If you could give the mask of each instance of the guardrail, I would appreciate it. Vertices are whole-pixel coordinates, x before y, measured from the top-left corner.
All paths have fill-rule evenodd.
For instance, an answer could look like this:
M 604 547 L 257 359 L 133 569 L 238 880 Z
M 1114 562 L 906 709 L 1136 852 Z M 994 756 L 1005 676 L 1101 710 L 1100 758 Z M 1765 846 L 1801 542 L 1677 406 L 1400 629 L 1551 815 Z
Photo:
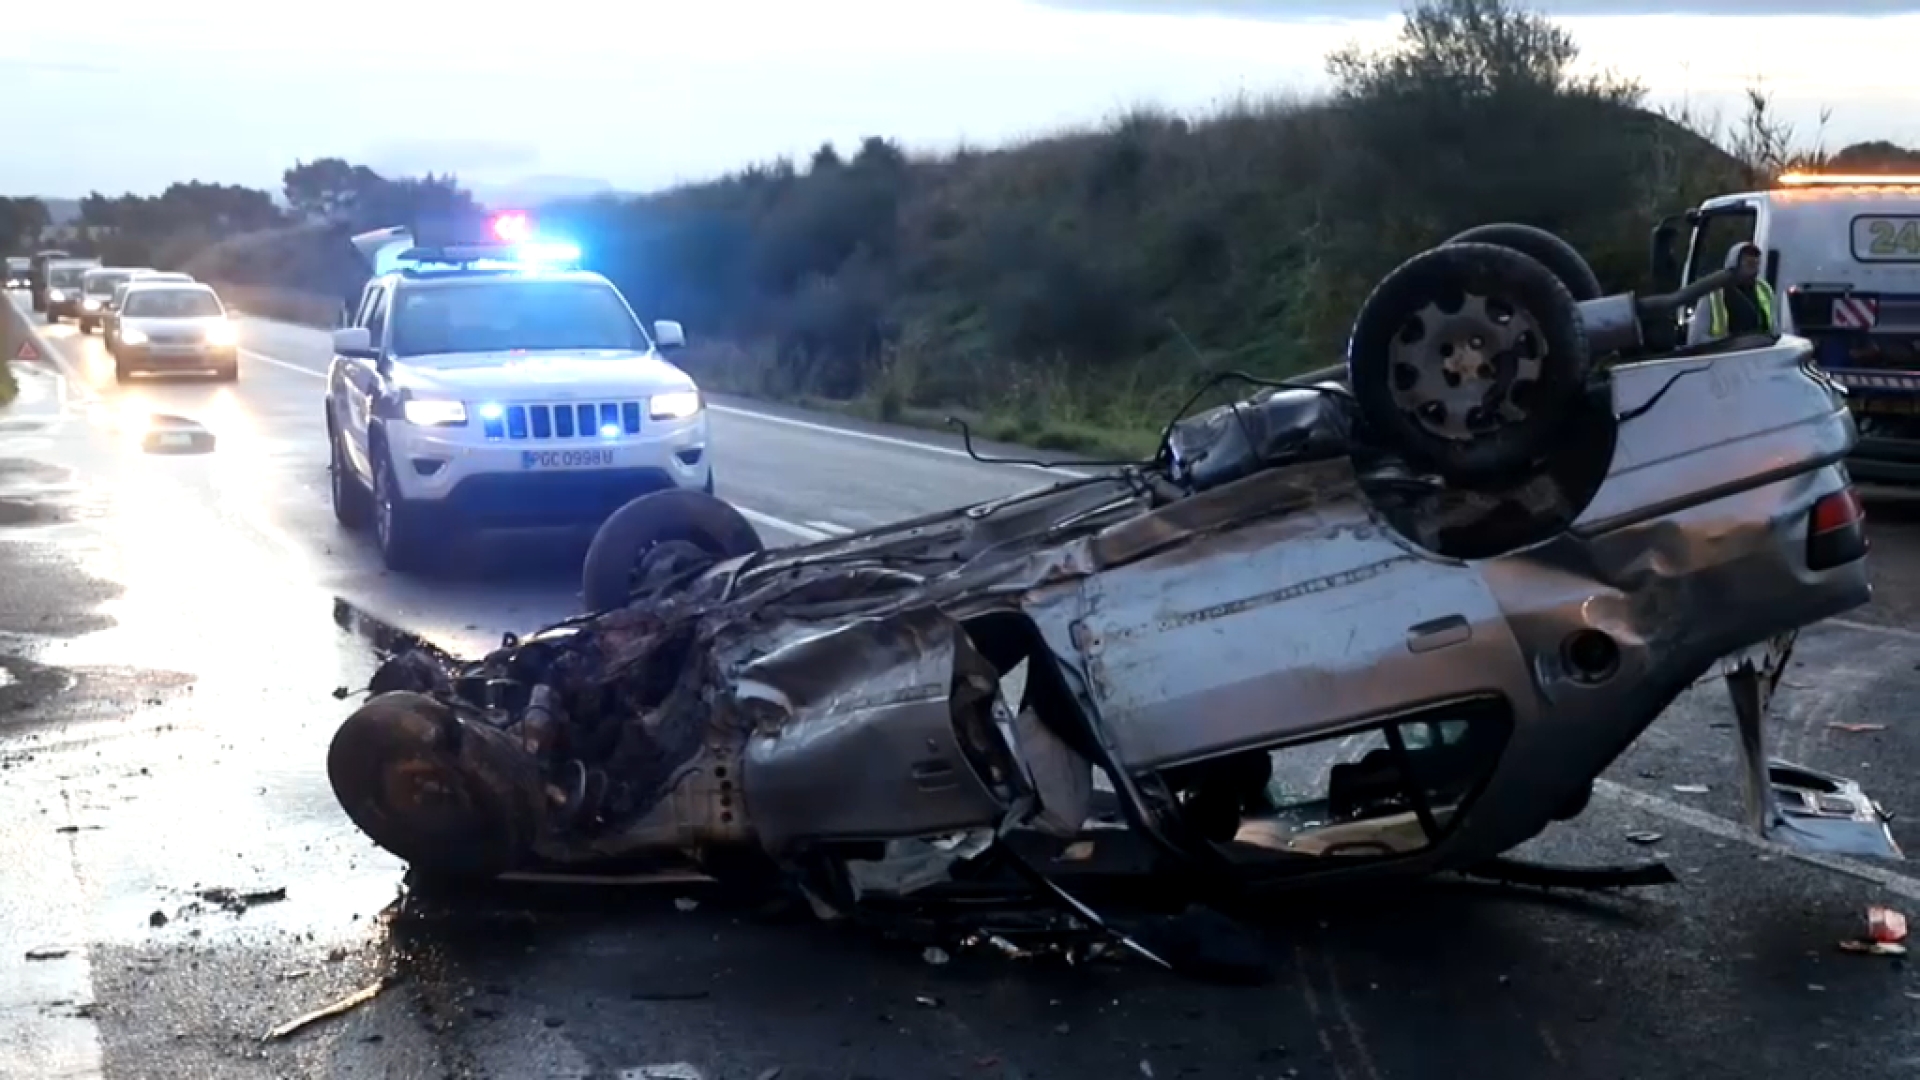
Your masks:
M 15 362 L 51 358 L 41 357 L 41 347 L 34 334 L 29 315 L 14 301 L 12 290 L 6 290 L 0 308 L 0 406 L 10 403 L 17 394 L 17 385 L 11 368 Z

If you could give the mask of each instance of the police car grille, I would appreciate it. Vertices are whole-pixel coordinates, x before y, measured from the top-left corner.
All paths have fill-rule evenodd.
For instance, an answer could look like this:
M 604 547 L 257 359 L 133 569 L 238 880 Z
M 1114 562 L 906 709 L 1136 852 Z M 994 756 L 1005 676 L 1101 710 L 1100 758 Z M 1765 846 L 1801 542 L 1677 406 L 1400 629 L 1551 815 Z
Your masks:
M 483 419 L 483 431 L 489 440 L 554 440 L 604 438 L 603 429 L 611 428 L 624 435 L 639 434 L 642 426 L 642 402 L 637 401 L 506 405 L 500 416 Z

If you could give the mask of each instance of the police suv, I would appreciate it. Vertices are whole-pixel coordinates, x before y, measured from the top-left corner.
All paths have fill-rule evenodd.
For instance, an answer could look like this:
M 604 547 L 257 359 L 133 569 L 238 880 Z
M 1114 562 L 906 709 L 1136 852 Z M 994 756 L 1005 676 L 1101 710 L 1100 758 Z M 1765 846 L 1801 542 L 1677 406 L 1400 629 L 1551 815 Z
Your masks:
M 713 490 L 707 412 L 694 380 L 659 354 L 685 344 L 678 322 L 656 321 L 648 334 L 616 287 L 603 277 L 577 268 L 577 248 L 532 240 L 523 214 L 494 219 L 494 237 L 482 243 L 418 245 L 406 229 L 376 230 L 351 241 L 375 269 L 345 327 L 334 331 L 325 405 L 333 512 L 348 529 L 371 525 L 386 566 L 397 571 L 419 570 L 439 557 L 452 530 L 596 525 L 623 504 L 645 493 L 679 487 Z

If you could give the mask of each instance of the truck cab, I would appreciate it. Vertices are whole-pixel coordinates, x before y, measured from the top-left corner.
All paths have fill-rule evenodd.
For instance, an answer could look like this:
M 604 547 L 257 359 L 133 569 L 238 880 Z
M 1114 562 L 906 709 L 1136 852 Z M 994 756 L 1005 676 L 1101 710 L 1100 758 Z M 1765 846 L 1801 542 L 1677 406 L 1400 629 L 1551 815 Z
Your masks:
M 1655 239 L 1655 275 L 1689 283 L 1721 269 L 1733 245 L 1752 241 L 1763 253 L 1762 273 L 1778 299 L 1776 316 L 1780 331 L 1812 340 L 1816 362 L 1845 388 L 1862 437 L 1848 465 L 1857 480 L 1903 485 L 1920 484 L 1920 175 L 1846 175 L 1784 174 L 1773 189 L 1720 196 L 1663 223 Z M 1688 237 L 1684 264 L 1672 255 L 1681 230 Z

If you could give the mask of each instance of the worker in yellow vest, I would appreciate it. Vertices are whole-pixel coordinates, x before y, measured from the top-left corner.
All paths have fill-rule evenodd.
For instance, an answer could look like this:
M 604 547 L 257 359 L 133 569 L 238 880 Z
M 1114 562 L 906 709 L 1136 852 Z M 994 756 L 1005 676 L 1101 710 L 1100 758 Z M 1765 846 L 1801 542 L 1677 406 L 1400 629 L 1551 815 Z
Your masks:
M 1735 281 L 1712 293 L 1696 306 L 1689 327 L 1687 343 L 1691 345 L 1707 341 L 1754 335 L 1775 336 L 1779 333 L 1776 299 L 1772 289 L 1761 275 L 1761 251 L 1755 244 L 1742 242 L 1729 250 L 1726 266 L 1737 269 Z

